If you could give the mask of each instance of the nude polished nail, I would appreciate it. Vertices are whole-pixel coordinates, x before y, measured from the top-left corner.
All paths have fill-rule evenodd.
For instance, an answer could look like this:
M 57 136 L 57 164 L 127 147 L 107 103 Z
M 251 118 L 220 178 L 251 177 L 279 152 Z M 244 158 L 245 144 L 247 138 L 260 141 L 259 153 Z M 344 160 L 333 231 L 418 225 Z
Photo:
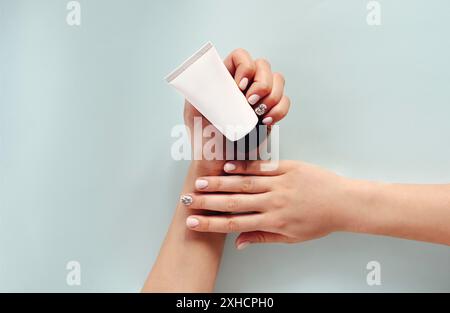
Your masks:
M 263 124 L 268 125 L 272 124 L 273 120 L 273 118 L 271 117 L 267 117 L 263 119 L 262 122 Z
M 205 189 L 208 185 L 208 181 L 203 179 L 197 179 L 195 183 L 195 187 L 198 189 Z
M 241 90 L 245 90 L 247 87 L 249 82 L 248 78 L 244 77 L 245 78 L 242 78 L 239 84 L 239 87 Z
M 248 101 L 251 105 L 255 105 L 260 99 L 260 96 L 256 94 L 253 94 L 255 95 L 251 95 L 248 99 Z
M 194 228 L 198 226 L 200 222 L 199 221 L 198 219 L 192 217 L 188 217 L 186 220 L 186 223 L 187 227 L 192 228 Z
M 231 171 L 235 170 L 236 169 L 236 165 L 232 163 L 226 163 L 224 166 L 224 171 L 228 172 Z

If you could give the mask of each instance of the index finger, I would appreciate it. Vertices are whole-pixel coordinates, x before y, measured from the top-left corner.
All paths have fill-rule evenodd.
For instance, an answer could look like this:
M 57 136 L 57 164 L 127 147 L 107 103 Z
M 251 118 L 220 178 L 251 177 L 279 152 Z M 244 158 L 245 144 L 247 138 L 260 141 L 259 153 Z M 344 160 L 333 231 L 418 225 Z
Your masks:
M 281 162 L 276 160 L 267 161 L 255 160 L 253 161 L 231 161 L 227 162 L 224 166 L 224 170 L 227 174 L 244 175 L 272 176 L 276 176 L 281 175 L 286 171 L 285 161 Z
M 225 65 L 229 71 L 234 77 L 235 81 L 241 90 L 245 90 L 253 80 L 256 70 L 256 65 L 248 51 L 242 48 L 238 48 L 229 54 L 224 61 Z
M 266 216 L 261 213 L 256 213 L 252 214 L 244 214 L 232 215 L 232 214 L 217 216 L 192 215 L 187 218 L 186 224 L 189 229 L 201 232 L 229 233 L 238 232 L 246 232 L 260 230 L 268 230 Z

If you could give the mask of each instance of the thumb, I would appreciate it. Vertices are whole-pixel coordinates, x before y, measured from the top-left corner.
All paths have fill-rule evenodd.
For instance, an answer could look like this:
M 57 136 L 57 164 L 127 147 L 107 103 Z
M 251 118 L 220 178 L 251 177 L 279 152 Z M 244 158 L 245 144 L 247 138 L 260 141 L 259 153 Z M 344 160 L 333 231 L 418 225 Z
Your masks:
M 259 231 L 253 231 L 251 232 L 243 232 L 236 238 L 235 245 L 238 250 L 241 250 L 245 248 L 250 244 L 259 243 L 274 243 L 289 242 L 289 237 L 279 234 L 269 232 Z

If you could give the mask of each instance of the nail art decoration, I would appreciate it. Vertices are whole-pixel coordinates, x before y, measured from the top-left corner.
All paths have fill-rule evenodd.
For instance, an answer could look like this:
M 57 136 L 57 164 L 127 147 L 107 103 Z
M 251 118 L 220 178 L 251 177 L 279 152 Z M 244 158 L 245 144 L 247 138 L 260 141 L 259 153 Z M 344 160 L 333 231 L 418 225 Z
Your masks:
M 266 111 L 267 110 L 267 106 L 266 105 L 262 103 L 263 104 L 261 104 L 255 109 L 255 113 L 259 116 L 263 115 Z
M 191 205 L 193 201 L 193 200 L 192 196 L 188 195 L 182 195 L 180 199 L 181 203 L 187 206 Z

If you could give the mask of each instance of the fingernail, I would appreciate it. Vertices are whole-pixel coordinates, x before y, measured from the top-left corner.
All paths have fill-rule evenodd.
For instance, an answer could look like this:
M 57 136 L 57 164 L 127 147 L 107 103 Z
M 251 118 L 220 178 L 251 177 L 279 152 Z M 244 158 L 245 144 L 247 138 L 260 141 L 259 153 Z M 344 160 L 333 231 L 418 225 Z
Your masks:
M 242 242 L 237 245 L 237 249 L 240 250 L 242 250 L 246 248 L 250 243 L 249 241 L 245 241 L 243 242 Z
M 266 105 L 262 103 L 263 104 L 261 104 L 255 109 L 255 113 L 259 116 L 263 115 L 263 113 L 264 115 L 267 109 L 267 106 Z
M 192 196 L 188 195 L 182 195 L 180 198 L 181 203 L 187 206 L 191 205 L 193 201 L 193 200 Z
M 199 221 L 198 219 L 192 217 L 188 217 L 186 220 L 186 226 L 190 228 L 194 228 L 198 226 L 200 222 Z
M 272 124 L 273 120 L 273 118 L 271 117 L 267 117 L 263 119 L 262 122 L 263 124 L 268 125 Z
M 239 84 L 239 88 L 242 90 L 245 90 L 247 87 L 249 81 L 248 78 L 244 77 L 245 78 L 242 78 Z
M 226 163 L 224 166 L 224 171 L 228 172 L 231 171 L 235 170 L 236 169 L 236 165 L 232 163 Z
M 260 99 L 260 96 L 256 94 L 253 94 L 255 95 L 251 95 L 248 99 L 248 101 L 251 105 L 255 105 Z
M 197 179 L 195 183 L 195 187 L 198 189 L 203 189 L 207 187 L 208 185 L 208 181 L 203 179 Z

